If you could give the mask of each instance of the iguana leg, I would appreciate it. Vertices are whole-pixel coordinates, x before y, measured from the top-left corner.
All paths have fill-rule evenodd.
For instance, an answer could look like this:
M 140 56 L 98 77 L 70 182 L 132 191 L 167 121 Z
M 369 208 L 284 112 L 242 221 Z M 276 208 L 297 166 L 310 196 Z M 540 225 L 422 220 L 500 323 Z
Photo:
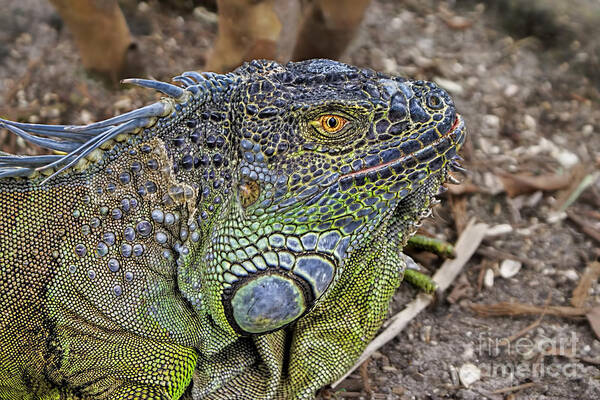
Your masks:
M 437 286 L 435 282 L 428 276 L 420 272 L 413 269 L 406 269 L 404 276 L 404 280 L 411 284 L 417 288 L 425 292 L 430 294 L 435 292 Z
M 407 247 L 431 252 L 442 257 L 447 258 L 455 258 L 455 251 L 453 245 L 444 241 L 438 239 L 416 234 L 416 235 L 410 237 L 407 243 Z
M 109 333 L 81 322 L 79 330 L 61 326 L 56 346 L 51 353 L 56 357 L 55 365 L 50 366 L 47 373 L 54 382 L 68 382 L 70 387 L 76 387 L 87 398 L 107 400 L 160 399 L 176 400 L 181 397 L 190 383 L 198 358 L 197 350 L 183 346 L 151 340 L 125 332 Z
M 454 248 L 451 244 L 441 240 L 421 235 L 414 235 L 407 241 L 407 248 L 417 249 L 431 252 L 445 258 L 455 258 L 455 253 Z M 433 293 L 436 289 L 436 284 L 430 277 L 418 271 L 418 264 L 409 257 L 405 255 L 404 257 L 408 267 L 405 272 L 404 280 L 421 290 L 427 293 Z

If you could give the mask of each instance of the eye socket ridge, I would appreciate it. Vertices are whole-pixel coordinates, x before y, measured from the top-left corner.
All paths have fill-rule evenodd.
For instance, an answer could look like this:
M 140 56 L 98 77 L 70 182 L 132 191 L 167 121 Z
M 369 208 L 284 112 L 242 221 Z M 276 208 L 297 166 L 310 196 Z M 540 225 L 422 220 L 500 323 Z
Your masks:
M 327 104 L 316 107 L 304 116 L 304 130 L 306 139 L 326 146 L 341 146 L 348 145 L 353 138 L 362 134 L 366 131 L 369 123 L 372 122 L 372 109 L 364 107 L 362 104 Z

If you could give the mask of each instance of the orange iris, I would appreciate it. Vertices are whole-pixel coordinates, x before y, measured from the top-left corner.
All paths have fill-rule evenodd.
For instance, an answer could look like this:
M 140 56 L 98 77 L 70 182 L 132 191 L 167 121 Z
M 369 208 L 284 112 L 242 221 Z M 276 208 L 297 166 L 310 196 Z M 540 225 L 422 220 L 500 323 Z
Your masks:
M 345 125 L 348 121 L 344 118 L 340 116 L 332 114 L 327 114 L 329 115 L 324 115 L 319 118 L 319 123 L 320 121 L 321 126 L 326 132 L 331 133 L 335 133 L 341 130 Z

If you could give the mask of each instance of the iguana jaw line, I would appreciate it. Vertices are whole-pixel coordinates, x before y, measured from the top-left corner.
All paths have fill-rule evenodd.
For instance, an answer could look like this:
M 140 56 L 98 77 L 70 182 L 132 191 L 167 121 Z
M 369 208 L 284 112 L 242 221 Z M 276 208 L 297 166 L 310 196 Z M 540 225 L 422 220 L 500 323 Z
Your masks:
M 460 141 L 456 141 L 457 151 L 464 140 L 464 135 L 458 136 L 464 129 L 464 119 L 457 113 L 455 120 L 449 131 L 439 138 L 422 149 L 420 149 L 416 152 L 421 151 L 436 144 L 445 138 L 454 136 Z M 396 164 L 402 162 L 415 153 L 411 153 L 399 158 L 370 167 L 365 168 L 339 176 L 339 180 L 350 177 L 363 176 L 370 172 L 377 171 Z

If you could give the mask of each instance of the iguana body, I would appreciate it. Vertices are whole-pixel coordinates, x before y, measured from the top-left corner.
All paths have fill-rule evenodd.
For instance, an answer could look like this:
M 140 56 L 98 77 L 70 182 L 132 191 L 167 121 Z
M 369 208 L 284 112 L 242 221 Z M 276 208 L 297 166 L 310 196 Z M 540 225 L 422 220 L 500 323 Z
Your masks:
M 53 149 L 67 152 L 67 156 L 0 157 L 0 306 L 0 399 L 71 398 L 116 399 L 178 399 L 187 388 L 195 369 L 194 396 L 201 399 L 275 399 L 312 398 L 318 388 L 338 378 L 355 361 L 381 324 L 393 293 L 401 281 L 405 266 L 400 251 L 419 220 L 427 213 L 464 139 L 464 128 L 447 93 L 430 83 L 394 78 L 323 59 L 285 65 L 255 61 L 227 75 L 189 73 L 177 78 L 184 87 L 144 80 L 129 81 L 163 91 L 170 96 L 155 104 L 112 119 L 84 127 L 50 126 L 2 122 L 13 133 Z

